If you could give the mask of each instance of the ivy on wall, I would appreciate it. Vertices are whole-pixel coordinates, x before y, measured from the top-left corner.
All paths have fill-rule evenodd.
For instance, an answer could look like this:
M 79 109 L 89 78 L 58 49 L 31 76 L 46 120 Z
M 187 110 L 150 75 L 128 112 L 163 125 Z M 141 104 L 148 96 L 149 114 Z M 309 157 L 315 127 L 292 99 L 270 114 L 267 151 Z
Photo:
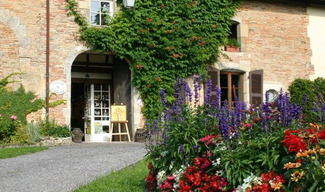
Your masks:
M 160 91 L 162 87 L 166 90 L 167 96 L 173 94 L 173 87 L 174 83 L 178 77 L 185 78 L 195 74 L 205 74 L 209 65 L 217 61 L 219 53 L 219 47 L 224 44 L 229 32 L 230 19 L 234 16 L 235 12 L 239 5 L 239 0 L 203 0 L 199 1 L 181 0 L 136 0 L 135 7 L 129 10 L 120 5 L 120 10 L 110 21 L 107 25 L 103 27 L 89 26 L 77 7 L 75 0 L 66 0 L 68 4 L 68 15 L 73 15 L 75 19 L 76 23 L 80 25 L 81 39 L 85 40 L 87 44 L 90 48 L 104 52 L 108 51 L 117 55 L 122 58 L 127 58 L 131 63 L 130 68 L 133 73 L 133 85 L 138 89 L 145 104 L 142 111 L 147 119 L 152 119 L 156 117 L 162 108 L 160 100 Z

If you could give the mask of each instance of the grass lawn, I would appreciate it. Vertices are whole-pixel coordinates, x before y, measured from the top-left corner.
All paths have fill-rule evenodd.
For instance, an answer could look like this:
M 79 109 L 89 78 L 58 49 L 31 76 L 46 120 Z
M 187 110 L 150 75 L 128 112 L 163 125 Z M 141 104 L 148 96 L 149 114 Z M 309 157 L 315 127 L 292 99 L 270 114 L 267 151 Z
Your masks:
M 23 155 L 34 153 L 48 149 L 48 147 L 20 147 L 16 148 L 0 148 L 0 159 L 11 158 Z
M 102 191 L 109 192 L 143 192 L 144 190 L 144 180 L 148 173 L 148 167 L 147 169 L 148 162 L 144 159 L 134 165 L 128 167 L 118 171 L 110 173 L 109 175 L 100 178 L 84 186 L 83 186 L 73 192 L 104 192 Z

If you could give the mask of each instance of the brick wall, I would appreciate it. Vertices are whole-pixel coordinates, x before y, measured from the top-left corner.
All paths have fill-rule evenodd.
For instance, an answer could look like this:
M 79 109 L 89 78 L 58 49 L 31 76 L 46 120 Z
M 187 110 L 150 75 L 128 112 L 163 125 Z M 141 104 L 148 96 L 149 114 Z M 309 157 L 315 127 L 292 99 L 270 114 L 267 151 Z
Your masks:
M 46 0 L 36 0 L 23 3 L 19 0 L 2 0 L 0 6 L 0 43 L 0 78 L 12 72 L 24 72 L 25 74 L 20 77 L 25 88 L 32 91 L 41 98 L 45 98 L 46 47 Z M 61 80 L 65 82 L 67 78 L 64 65 L 69 52 L 82 44 L 75 37 L 78 32 L 78 25 L 73 21 L 73 17 L 66 17 L 66 4 L 65 0 L 50 0 L 50 7 L 51 9 L 50 18 L 50 81 Z M 50 117 L 55 119 L 60 123 L 67 123 L 62 111 L 68 107 L 68 105 L 62 105 L 50 109 Z M 52 100 L 63 99 L 63 95 L 56 95 Z M 28 117 L 39 118 L 39 115 L 32 115 Z M 84 3 L 89 1 L 80 1 Z
M 237 14 L 235 19 L 240 22 L 240 39 L 245 49 L 240 53 L 228 53 L 230 60 L 224 59 L 218 67 L 225 68 L 230 67 L 240 69 L 247 72 L 253 70 L 264 69 L 264 83 L 267 89 L 274 87 L 276 89 L 282 87 L 285 91 L 292 81 L 297 78 L 307 78 L 314 73 L 313 67 L 309 65 L 311 56 L 310 41 L 307 34 L 308 18 L 306 7 L 297 5 L 272 4 L 246 1 L 242 5 Z

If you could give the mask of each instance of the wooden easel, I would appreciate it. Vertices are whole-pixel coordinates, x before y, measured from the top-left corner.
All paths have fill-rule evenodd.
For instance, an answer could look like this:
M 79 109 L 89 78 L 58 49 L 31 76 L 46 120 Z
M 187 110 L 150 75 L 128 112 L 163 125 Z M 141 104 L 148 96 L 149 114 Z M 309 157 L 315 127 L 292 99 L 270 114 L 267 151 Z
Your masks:
M 122 139 L 122 135 L 127 135 L 129 143 L 131 141 L 130 138 L 128 128 L 128 124 L 127 126 L 128 121 L 115 121 L 113 122 L 112 120 L 110 128 L 110 142 L 112 142 L 112 138 L 114 135 L 118 135 L 119 136 L 119 140 L 121 143 Z M 117 124 L 118 126 L 118 131 L 117 133 L 113 133 L 114 129 L 114 124 Z M 124 124 L 125 126 L 126 132 L 121 132 L 121 124 Z
M 121 105 L 115 105 L 115 102 L 111 107 L 112 116 L 110 128 L 110 142 L 112 142 L 112 138 L 114 135 L 118 135 L 119 136 L 119 140 L 121 143 L 122 139 L 122 135 L 127 135 L 129 143 L 130 142 L 131 142 L 127 124 L 128 122 L 126 119 L 126 106 L 121 103 Z M 118 129 L 118 133 L 114 133 L 114 124 L 117 124 Z M 126 131 L 124 132 L 121 131 L 121 124 L 124 124 Z

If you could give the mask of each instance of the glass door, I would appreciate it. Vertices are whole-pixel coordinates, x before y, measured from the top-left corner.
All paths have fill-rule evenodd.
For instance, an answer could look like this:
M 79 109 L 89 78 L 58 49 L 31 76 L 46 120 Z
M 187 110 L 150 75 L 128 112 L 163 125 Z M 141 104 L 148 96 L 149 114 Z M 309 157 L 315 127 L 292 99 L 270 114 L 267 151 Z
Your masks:
M 109 84 L 90 84 L 89 90 L 90 92 L 89 96 L 91 97 L 87 100 L 86 106 L 89 106 L 89 110 L 87 112 L 88 117 L 85 126 L 87 129 L 87 133 L 91 142 L 102 142 L 109 141 L 109 137 L 110 115 L 110 88 Z

